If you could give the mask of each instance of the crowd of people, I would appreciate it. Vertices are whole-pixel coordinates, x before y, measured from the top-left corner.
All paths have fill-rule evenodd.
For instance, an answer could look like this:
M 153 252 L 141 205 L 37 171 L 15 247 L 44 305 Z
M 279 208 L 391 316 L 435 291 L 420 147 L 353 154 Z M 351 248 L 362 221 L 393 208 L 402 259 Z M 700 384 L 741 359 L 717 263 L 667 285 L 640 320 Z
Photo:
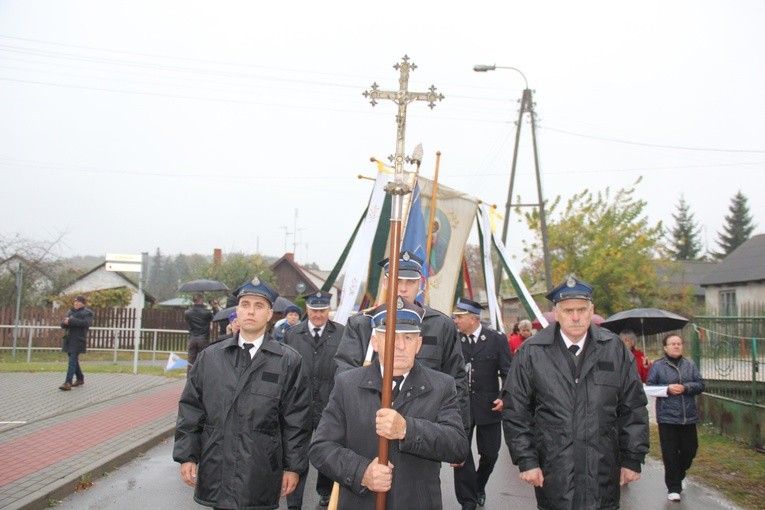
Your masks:
M 481 322 L 482 304 L 462 297 L 448 315 L 418 303 L 423 261 L 407 251 L 400 253 L 397 275 L 389 275 L 390 261 L 382 260 L 384 289 L 396 282 L 395 311 L 385 303 L 356 314 L 343 325 L 330 320 L 330 294 L 321 290 L 304 296 L 305 316 L 301 322 L 299 308 L 276 327 L 271 322 L 277 293 L 258 276 L 235 291 L 236 311 L 229 320 L 234 331 L 199 351 L 191 366 L 179 406 L 173 457 L 179 463 L 183 481 L 194 488 L 194 501 L 217 509 L 278 508 L 282 496 L 291 510 L 302 508 L 309 462 L 318 472 L 315 488 L 323 508 L 374 509 L 378 494 L 386 494 L 386 508 L 442 509 L 440 472 L 442 462 L 453 466 L 455 498 L 464 510 L 486 505 L 486 488 L 504 439 L 522 480 L 534 487 L 538 509 L 619 509 L 620 487 L 638 480 L 649 445 L 646 387 L 655 396 L 669 501 L 679 501 L 684 478 L 697 449 L 695 396 L 705 385 L 692 361 L 682 357 L 682 338 L 673 334 L 664 341 L 666 356 L 652 364 L 636 349 L 632 331 L 617 335 L 593 325 L 593 287 L 571 276 L 547 294 L 556 321 L 535 334 L 529 321 L 519 321 L 516 334 L 506 335 Z M 380 462 L 379 438 L 387 441 L 387 462 Z M 478 458 L 470 450 L 474 435 Z M 395 331 L 388 330 L 395 317 Z

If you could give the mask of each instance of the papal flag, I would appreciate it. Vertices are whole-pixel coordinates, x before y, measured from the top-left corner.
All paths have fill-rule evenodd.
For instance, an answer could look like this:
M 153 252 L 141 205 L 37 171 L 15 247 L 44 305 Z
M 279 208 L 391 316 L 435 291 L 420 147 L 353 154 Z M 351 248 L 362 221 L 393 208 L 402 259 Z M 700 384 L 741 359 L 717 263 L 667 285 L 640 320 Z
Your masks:
M 176 354 L 171 352 L 166 366 L 165 371 L 177 369 L 183 369 L 188 366 L 188 362 L 180 357 Z

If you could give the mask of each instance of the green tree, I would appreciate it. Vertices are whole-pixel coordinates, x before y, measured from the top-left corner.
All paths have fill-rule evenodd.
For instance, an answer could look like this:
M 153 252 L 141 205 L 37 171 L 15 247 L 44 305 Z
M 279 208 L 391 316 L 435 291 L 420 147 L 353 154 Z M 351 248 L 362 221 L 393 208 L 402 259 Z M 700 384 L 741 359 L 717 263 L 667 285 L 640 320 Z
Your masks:
M 702 247 L 699 238 L 700 229 L 694 220 L 694 216 L 690 211 L 682 193 L 677 208 L 677 213 L 672 215 L 675 222 L 675 226 L 671 229 L 670 252 L 676 260 L 698 260 Z
M 723 228 L 724 232 L 718 232 L 718 239 L 717 243 L 722 250 L 712 254 L 715 258 L 720 259 L 724 258 L 749 239 L 756 225 L 752 223 L 752 217 L 749 211 L 748 202 L 747 198 L 739 190 L 736 195 L 731 199 L 731 204 L 729 207 L 730 214 L 725 216 L 726 223 Z
M 211 279 L 220 281 L 226 284 L 232 291 L 255 276 L 257 276 L 272 284 L 273 276 L 267 261 L 260 254 L 248 255 L 243 253 L 235 252 L 224 256 L 220 264 L 213 261 L 197 266 L 189 272 L 188 279 Z
M 594 298 L 597 313 L 605 317 L 617 311 L 642 306 L 655 306 L 662 296 L 655 270 L 655 260 L 663 256 L 662 247 L 663 228 L 661 222 L 652 226 L 644 214 L 646 202 L 635 198 L 634 192 L 639 180 L 631 188 L 621 189 L 612 195 L 609 189 L 593 195 L 588 189 L 573 196 L 558 215 L 555 210 L 562 204 L 558 196 L 548 208 L 548 241 L 554 285 L 572 273 L 595 287 Z M 542 256 L 539 215 L 537 209 L 524 213 L 527 225 L 538 233 L 536 240 L 524 246 L 533 284 L 544 279 Z

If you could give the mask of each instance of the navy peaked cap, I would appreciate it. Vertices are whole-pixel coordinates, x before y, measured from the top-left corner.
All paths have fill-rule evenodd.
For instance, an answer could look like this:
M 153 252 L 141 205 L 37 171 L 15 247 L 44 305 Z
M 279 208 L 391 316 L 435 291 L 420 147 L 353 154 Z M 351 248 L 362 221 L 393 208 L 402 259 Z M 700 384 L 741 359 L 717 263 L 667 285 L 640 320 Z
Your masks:
M 561 301 L 569 299 L 582 299 L 592 301 L 592 294 L 594 290 L 592 286 L 580 280 L 572 275 L 546 295 L 546 298 L 556 304 Z

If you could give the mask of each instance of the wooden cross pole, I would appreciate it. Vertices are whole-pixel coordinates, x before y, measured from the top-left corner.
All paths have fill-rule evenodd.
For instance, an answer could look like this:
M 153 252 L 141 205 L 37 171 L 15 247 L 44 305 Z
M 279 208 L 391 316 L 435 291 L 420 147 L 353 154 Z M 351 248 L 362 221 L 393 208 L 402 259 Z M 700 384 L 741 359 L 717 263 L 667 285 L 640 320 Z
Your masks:
M 410 158 L 405 156 L 405 134 L 407 106 L 414 101 L 426 101 L 431 109 L 435 107 L 435 102 L 443 99 L 444 95 L 436 92 L 436 87 L 432 85 L 427 92 L 410 92 L 408 88 L 409 74 L 418 67 L 409 61 L 409 57 L 405 55 L 400 62 L 392 66 L 400 72 L 398 91 L 382 91 L 376 82 L 363 95 L 369 99 L 373 108 L 379 99 L 390 99 L 398 105 L 398 112 L 396 118 L 397 128 L 396 153 L 388 158 L 394 163 L 394 180 L 387 185 L 385 191 L 392 196 L 388 281 L 386 301 L 387 305 L 386 330 L 381 407 L 390 409 L 392 402 L 392 380 L 393 362 L 395 349 L 396 299 L 398 295 L 398 275 L 402 225 L 403 196 L 411 192 L 411 188 L 404 180 L 403 171 L 404 161 L 411 162 Z M 378 451 L 379 464 L 387 465 L 389 460 L 389 440 L 380 436 Z M 386 493 L 377 493 L 376 510 L 384 510 L 386 505 Z

